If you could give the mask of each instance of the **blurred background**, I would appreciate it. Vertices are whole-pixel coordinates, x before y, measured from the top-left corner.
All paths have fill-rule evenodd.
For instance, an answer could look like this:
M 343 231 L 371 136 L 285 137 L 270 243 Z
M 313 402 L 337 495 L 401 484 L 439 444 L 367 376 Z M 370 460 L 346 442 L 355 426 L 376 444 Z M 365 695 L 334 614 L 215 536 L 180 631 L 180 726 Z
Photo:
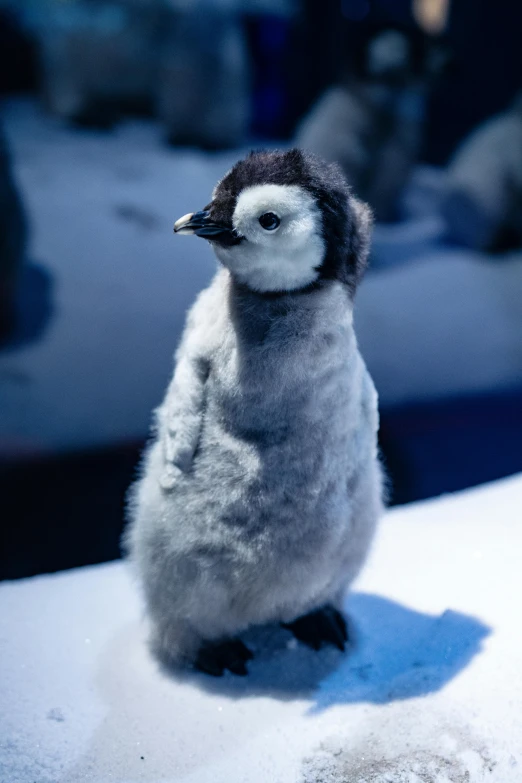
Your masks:
M 215 262 L 208 243 L 172 238 L 173 220 L 206 204 L 215 181 L 249 148 L 300 145 L 341 164 L 356 193 L 371 204 L 377 217 L 370 269 L 357 295 L 355 317 L 359 343 L 381 397 L 381 449 L 391 480 L 391 503 L 405 503 L 474 485 L 522 470 L 522 8 L 519 0 L 99 0 L 0 0 L 0 578 L 14 578 L 118 558 L 126 489 L 135 475 L 154 407 L 160 402 L 172 370 L 172 357 L 189 305 L 214 272 Z

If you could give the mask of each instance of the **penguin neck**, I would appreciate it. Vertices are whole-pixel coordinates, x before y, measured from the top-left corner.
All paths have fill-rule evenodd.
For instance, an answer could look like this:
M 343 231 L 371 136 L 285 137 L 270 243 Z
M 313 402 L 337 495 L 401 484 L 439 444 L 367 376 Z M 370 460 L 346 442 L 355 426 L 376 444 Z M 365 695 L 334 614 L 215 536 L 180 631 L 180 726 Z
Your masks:
M 230 275 L 230 281 L 229 285 L 230 295 L 234 299 L 247 305 L 264 306 L 275 310 L 279 309 L 283 310 L 294 303 L 296 303 L 304 297 L 308 297 L 324 289 L 328 284 L 327 280 L 320 278 L 301 288 L 293 290 L 267 291 L 257 291 L 250 288 Z
M 296 311 L 304 311 L 316 308 L 316 300 L 329 284 L 325 281 L 318 280 L 305 287 L 292 291 L 273 291 L 261 292 L 250 289 L 249 287 L 230 276 L 229 289 L 229 303 L 231 312 L 242 319 L 252 318 L 261 323 L 266 321 L 267 325 Z
M 320 279 L 309 286 L 294 291 L 278 292 L 257 292 L 238 282 L 229 273 L 228 290 L 228 306 L 231 321 L 237 333 L 243 336 L 249 342 L 263 342 L 276 322 L 286 321 L 293 332 L 303 334 L 318 325 L 318 321 L 328 320 L 330 316 L 330 305 L 340 297 L 343 303 L 342 308 L 345 314 L 347 310 L 351 310 L 351 304 L 348 292 L 335 281 Z M 334 305 L 334 310 L 340 305 Z M 337 290 L 337 297 L 333 291 Z

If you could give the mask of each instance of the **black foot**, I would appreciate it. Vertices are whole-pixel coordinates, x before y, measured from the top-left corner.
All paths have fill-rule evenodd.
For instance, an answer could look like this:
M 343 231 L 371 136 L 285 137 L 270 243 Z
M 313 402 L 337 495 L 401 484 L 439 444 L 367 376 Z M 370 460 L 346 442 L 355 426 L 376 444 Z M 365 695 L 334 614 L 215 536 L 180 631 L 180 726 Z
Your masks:
M 205 643 L 199 650 L 194 666 L 198 670 L 207 674 L 218 677 L 223 675 L 226 669 L 237 675 L 243 676 L 247 674 L 246 662 L 253 658 L 253 654 L 246 646 L 243 642 L 237 639 L 233 639 L 215 643 Z
M 319 650 L 323 644 L 332 644 L 342 651 L 346 650 L 345 645 L 348 640 L 347 626 L 343 615 L 330 604 L 320 609 L 303 616 L 290 623 L 283 625 L 292 632 L 297 639 L 315 650 Z

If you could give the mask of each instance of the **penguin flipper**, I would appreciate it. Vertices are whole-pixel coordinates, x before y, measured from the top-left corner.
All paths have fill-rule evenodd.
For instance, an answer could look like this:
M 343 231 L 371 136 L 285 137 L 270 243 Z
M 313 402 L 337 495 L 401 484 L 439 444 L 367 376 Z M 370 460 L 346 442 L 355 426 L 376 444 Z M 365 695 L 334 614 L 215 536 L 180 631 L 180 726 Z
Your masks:
M 188 352 L 179 357 L 178 363 L 163 406 L 158 411 L 162 436 L 164 463 L 164 470 L 160 478 L 161 487 L 167 491 L 172 489 L 180 475 L 190 470 L 200 437 L 205 394 L 205 387 L 209 372 L 209 363 L 205 358 L 192 356 Z
M 320 649 L 323 644 L 331 644 L 344 651 L 348 636 L 346 620 L 340 612 L 331 605 L 327 605 L 322 608 L 298 618 L 290 623 L 284 623 L 283 626 L 292 632 L 297 639 L 316 651 Z

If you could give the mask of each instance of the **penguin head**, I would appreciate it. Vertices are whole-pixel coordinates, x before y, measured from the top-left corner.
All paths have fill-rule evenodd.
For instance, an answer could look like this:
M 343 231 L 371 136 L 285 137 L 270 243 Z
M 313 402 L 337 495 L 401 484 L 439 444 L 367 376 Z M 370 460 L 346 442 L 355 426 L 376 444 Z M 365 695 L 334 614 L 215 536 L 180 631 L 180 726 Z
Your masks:
M 329 280 L 340 280 L 353 294 L 367 263 L 371 225 L 370 209 L 354 197 L 339 167 L 298 149 L 254 152 L 236 164 L 215 187 L 211 202 L 201 211 L 183 216 L 174 225 L 174 233 L 199 235 L 210 241 L 218 258 L 238 282 L 259 293 L 277 293 L 311 290 Z

